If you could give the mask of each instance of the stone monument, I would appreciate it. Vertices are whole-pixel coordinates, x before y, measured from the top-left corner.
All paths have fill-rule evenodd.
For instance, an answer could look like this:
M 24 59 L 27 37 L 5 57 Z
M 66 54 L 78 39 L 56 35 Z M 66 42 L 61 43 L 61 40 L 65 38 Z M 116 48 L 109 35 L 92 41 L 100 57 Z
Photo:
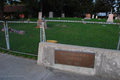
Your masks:
M 51 12 L 53 11 L 49 12 L 49 18 L 53 18 L 53 12 Z
M 107 20 L 107 22 L 113 23 L 113 14 L 109 14 L 109 16 Z
M 92 15 L 92 18 L 94 18 L 94 15 Z
M 86 14 L 86 17 L 83 19 L 91 19 L 91 14 Z
M 63 17 L 65 17 L 65 12 L 64 14 L 63 12 L 61 17 L 65 18 Z
M 109 18 L 108 16 L 107 22 L 112 23 L 113 23 L 113 17 L 112 10 L 111 8 L 111 13 L 109 14 Z
M 38 20 L 42 20 L 42 12 L 39 12 L 38 15 Z

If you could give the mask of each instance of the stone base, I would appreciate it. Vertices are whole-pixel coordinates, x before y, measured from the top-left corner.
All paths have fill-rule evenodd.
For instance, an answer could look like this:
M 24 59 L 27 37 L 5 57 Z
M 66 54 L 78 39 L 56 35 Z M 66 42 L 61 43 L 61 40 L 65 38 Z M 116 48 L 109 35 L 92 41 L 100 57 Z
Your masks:
M 102 77 L 116 78 L 117 79 L 115 80 L 120 79 L 120 51 L 118 50 L 114 50 L 104 49 L 88 47 L 77 46 L 67 45 L 55 43 L 42 42 L 40 43 L 39 44 L 38 58 L 37 63 L 38 65 L 42 65 L 48 67 L 50 67 L 63 70 L 77 73 L 88 75 L 96 75 Z M 94 68 L 90 68 L 79 66 L 68 65 L 57 63 L 55 63 L 55 57 L 56 53 L 55 50 L 70 51 L 76 52 L 95 53 Z M 82 59 L 86 58 L 84 57 L 82 57 L 81 61 L 83 61 Z M 64 58 L 66 59 L 68 58 L 62 57 L 60 58 Z M 64 55 L 68 54 L 69 54 L 71 53 L 67 53 Z M 65 54 L 61 53 L 63 55 Z M 73 60 L 72 58 L 71 61 Z M 75 56 L 74 54 L 73 56 Z M 85 63 L 87 63 L 86 61 Z
M 83 18 L 86 19 L 91 20 L 91 18 Z
M 113 23 L 113 19 L 107 19 L 107 22 L 112 23 Z
M 52 18 L 54 17 L 50 17 L 48 18 Z

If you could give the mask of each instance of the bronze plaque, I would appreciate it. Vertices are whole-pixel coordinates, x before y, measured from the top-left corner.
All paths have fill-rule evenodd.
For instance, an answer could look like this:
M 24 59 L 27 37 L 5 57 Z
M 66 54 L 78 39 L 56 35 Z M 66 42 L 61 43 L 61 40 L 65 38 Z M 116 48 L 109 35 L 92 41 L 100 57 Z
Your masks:
M 94 63 L 95 53 L 80 52 L 67 51 L 59 50 L 55 50 L 55 63 L 58 64 L 62 64 L 75 66 L 86 67 L 90 68 L 94 68 Z

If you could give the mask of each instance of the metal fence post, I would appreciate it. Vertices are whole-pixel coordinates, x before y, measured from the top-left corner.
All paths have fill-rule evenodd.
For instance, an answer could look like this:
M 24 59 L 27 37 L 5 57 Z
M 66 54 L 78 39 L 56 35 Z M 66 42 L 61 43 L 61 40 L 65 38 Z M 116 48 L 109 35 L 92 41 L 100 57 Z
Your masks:
M 45 22 L 42 22 L 43 30 L 43 42 L 46 42 L 45 30 Z
M 40 24 L 40 42 L 43 42 L 42 37 L 43 35 L 42 24 Z
M 45 32 L 44 25 L 45 27 L 45 22 L 41 22 L 40 29 L 40 42 L 46 42 Z
M 8 28 L 8 24 L 6 20 L 6 25 L 4 26 L 5 28 L 5 35 L 6 41 L 7 49 L 10 50 L 9 37 Z
M 119 39 L 118 43 L 117 50 L 119 50 L 120 42 L 120 31 L 119 34 Z

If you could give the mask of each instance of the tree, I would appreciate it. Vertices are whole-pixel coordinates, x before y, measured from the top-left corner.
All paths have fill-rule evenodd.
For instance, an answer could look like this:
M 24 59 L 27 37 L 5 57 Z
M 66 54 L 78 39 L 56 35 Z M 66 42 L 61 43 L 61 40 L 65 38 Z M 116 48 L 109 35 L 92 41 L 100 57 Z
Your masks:
M 37 0 L 21 0 L 20 3 L 25 5 L 27 7 L 30 14 L 30 17 L 32 17 L 32 13 L 36 11 L 37 9 L 38 7 L 39 9 L 39 1 Z
M 0 11 L 1 17 L 0 15 L 1 20 L 5 19 L 3 18 L 4 12 L 4 0 L 0 0 Z
M 80 3 L 80 8 L 81 12 L 79 13 L 85 14 L 89 13 L 89 14 L 93 13 L 94 5 L 93 4 L 93 0 L 81 0 Z
M 80 3 L 81 0 L 68 0 L 70 1 L 66 0 L 65 4 L 66 2 L 66 7 L 70 10 L 68 11 L 67 10 L 66 8 L 66 12 L 70 12 L 71 12 L 72 15 L 75 16 L 79 16 L 79 12 L 81 11 L 80 8 L 81 8 Z M 69 14 L 69 13 L 68 13 L 68 14 Z
M 53 7 L 50 9 L 55 10 L 60 10 L 62 15 L 63 12 L 63 8 L 65 3 L 65 0 L 48 0 L 48 3 Z
M 120 0 L 117 0 L 115 4 L 117 14 L 118 13 L 120 13 Z
M 95 7 L 95 12 L 106 12 L 106 19 L 107 17 L 107 13 L 110 11 L 112 10 L 110 9 L 114 10 L 114 6 L 113 5 L 115 4 L 115 0 L 96 0 Z

